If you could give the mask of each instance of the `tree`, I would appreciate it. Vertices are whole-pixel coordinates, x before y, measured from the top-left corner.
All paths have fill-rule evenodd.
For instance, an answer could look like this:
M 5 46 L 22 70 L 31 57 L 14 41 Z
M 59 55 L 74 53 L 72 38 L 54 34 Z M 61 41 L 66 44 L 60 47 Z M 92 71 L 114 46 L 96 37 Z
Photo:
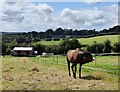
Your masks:
M 52 37 L 53 33 L 54 33 L 52 29 L 47 29 L 45 33 L 48 37 Z
M 115 42 L 117 43 L 114 43 L 113 47 L 113 51 L 118 53 L 119 51 L 120 53 L 120 42 Z
M 38 51 L 38 55 L 43 53 L 41 52 L 44 52 L 45 50 L 45 45 L 43 45 L 39 43 L 36 43 L 32 45 L 35 51 Z
M 77 39 L 70 39 L 72 40 L 68 39 L 63 40 L 60 44 L 60 51 L 61 49 L 63 54 L 65 51 L 65 54 L 68 50 L 72 49 L 81 48 L 81 45 Z
M 4 56 L 6 53 L 6 48 L 7 48 L 5 44 L 6 43 L 2 43 L 2 55 Z
M 111 53 L 112 47 L 110 41 L 111 40 L 107 40 L 103 43 L 105 44 L 104 53 Z
M 73 33 L 72 29 L 64 29 L 64 34 L 67 35 L 72 35 Z
M 87 50 L 91 52 L 92 53 L 97 53 L 97 48 L 96 41 L 94 41 L 94 43 L 92 45 L 88 46 Z
M 102 43 L 98 43 L 97 46 L 97 53 L 103 53 L 104 45 Z
M 64 31 L 63 29 L 59 27 L 59 28 L 56 29 L 54 33 L 54 35 L 62 35 Z
M 50 53 L 52 53 L 52 46 L 48 45 L 47 47 L 46 45 L 45 52 Z
M 22 43 L 27 42 L 25 38 L 26 37 L 20 36 L 16 38 L 16 42 L 19 44 Z
M 96 41 L 94 41 L 94 43 L 92 45 L 88 46 L 87 50 L 91 52 L 92 53 L 102 53 L 104 48 L 104 45 L 101 43 L 96 43 Z

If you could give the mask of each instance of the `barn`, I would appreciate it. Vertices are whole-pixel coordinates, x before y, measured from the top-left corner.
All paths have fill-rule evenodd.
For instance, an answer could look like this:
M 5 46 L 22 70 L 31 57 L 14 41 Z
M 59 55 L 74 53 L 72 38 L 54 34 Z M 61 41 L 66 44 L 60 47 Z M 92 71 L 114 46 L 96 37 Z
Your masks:
M 34 53 L 34 51 L 33 47 L 14 47 L 12 51 L 11 49 L 11 54 L 14 56 L 32 56 Z

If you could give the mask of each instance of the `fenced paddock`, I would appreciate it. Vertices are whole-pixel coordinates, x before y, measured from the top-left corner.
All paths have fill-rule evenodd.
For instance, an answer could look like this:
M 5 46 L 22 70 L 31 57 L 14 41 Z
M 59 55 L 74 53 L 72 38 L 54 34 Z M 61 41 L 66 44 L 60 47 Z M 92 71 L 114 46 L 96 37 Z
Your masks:
M 85 71 L 89 71 L 93 70 L 96 71 L 100 71 L 115 75 L 118 75 L 119 70 L 120 70 L 118 66 L 119 66 L 118 59 L 119 61 L 118 57 L 119 59 L 120 55 L 119 53 L 106 53 L 104 54 L 93 54 L 93 56 L 96 62 L 94 63 L 90 62 L 92 63 L 83 64 L 85 65 L 82 66 Z M 66 66 L 67 67 L 66 57 L 65 54 L 61 54 L 63 55 L 53 55 L 46 57 L 40 57 L 42 56 L 37 57 L 38 62 L 42 62 L 54 64 Z
M 97 61 L 96 65 L 93 63 L 89 63 L 84 65 L 82 69 L 82 77 L 80 80 L 77 76 L 77 78 L 75 81 L 73 77 L 68 77 L 68 72 L 66 63 L 66 59 L 64 55 L 53 55 L 55 56 L 43 57 L 39 56 L 35 57 L 18 57 L 8 56 L 2 57 L 2 66 L 3 64 L 2 73 L 3 71 L 2 88 L 4 90 L 118 90 L 118 74 L 117 76 L 118 68 L 118 56 L 96 56 Z M 100 69 L 103 71 L 101 72 L 96 69 Z M 109 74 L 105 71 L 110 71 L 110 73 Z

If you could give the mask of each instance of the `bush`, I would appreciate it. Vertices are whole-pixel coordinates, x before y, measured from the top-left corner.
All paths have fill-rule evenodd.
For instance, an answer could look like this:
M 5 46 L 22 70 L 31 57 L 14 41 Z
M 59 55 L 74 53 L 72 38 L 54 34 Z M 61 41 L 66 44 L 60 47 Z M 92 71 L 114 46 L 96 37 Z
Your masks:
M 72 49 L 81 48 L 81 45 L 77 39 L 70 39 L 72 40 L 68 39 L 64 39 L 66 40 L 61 40 L 63 41 L 59 44 L 61 52 L 64 53 L 65 53 L 69 50 Z
M 61 49 L 59 45 L 46 45 L 44 51 L 48 53 L 59 54 L 63 54 L 63 51 L 62 53 Z
M 103 53 L 104 45 L 102 43 L 98 43 L 97 46 L 97 53 Z
M 34 44 L 32 45 L 35 51 L 38 51 L 38 55 L 42 54 L 43 51 L 44 53 L 46 46 L 39 43 Z
M 92 53 L 103 53 L 104 45 L 102 43 L 98 43 L 94 42 L 92 45 L 88 46 L 87 50 L 91 52 Z
M 52 41 L 52 39 L 48 39 L 50 38 L 46 39 L 44 40 L 46 41 Z
M 111 44 L 109 40 L 107 40 L 103 43 L 105 44 L 104 53 L 111 53 L 112 48 Z
M 60 41 L 60 38 L 54 38 L 56 39 L 52 39 L 55 41 Z
M 117 53 L 120 52 L 120 42 L 117 42 L 113 44 L 113 51 Z

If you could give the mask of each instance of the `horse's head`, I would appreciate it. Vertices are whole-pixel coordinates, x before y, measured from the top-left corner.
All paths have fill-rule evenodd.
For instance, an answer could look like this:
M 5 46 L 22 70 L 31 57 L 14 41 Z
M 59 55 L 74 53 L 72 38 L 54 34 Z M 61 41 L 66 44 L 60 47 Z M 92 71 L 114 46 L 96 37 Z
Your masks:
M 94 62 L 94 61 L 93 57 L 91 53 L 87 51 L 81 51 L 78 53 L 82 54 L 83 58 L 83 63 L 86 64 L 84 63 Z

